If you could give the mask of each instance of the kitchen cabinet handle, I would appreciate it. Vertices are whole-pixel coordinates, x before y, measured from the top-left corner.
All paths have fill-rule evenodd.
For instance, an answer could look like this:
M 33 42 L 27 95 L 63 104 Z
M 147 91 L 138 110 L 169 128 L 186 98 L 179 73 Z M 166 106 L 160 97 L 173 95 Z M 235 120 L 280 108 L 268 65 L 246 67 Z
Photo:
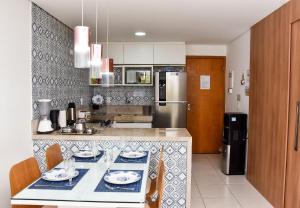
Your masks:
M 191 105 L 189 103 L 187 106 L 187 110 L 190 111 L 191 109 Z
M 295 130 L 295 134 L 294 149 L 296 151 L 298 151 L 298 144 L 299 128 L 299 118 L 300 120 L 299 115 L 300 113 L 299 112 L 300 108 L 299 110 L 300 106 L 300 101 L 298 101 L 296 107 L 296 121 Z

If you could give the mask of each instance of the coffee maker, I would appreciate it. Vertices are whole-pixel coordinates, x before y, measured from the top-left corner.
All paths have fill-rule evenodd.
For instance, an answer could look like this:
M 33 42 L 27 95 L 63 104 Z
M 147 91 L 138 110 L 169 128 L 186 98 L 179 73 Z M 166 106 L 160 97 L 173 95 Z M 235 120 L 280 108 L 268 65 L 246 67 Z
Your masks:
M 52 123 L 49 118 L 50 108 L 50 104 L 51 100 L 49 99 L 41 99 L 39 100 L 38 101 L 39 104 L 38 104 L 40 116 L 40 118 L 38 126 L 38 133 L 42 133 L 45 134 L 53 132 Z

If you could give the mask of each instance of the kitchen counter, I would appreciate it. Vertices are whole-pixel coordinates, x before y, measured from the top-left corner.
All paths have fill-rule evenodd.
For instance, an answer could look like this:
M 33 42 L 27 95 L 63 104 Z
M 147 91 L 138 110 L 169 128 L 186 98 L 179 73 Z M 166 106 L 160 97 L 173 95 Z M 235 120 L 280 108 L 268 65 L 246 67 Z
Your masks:
M 50 134 L 38 134 L 34 133 L 32 136 L 33 140 L 45 139 L 64 140 L 116 140 L 120 139 L 129 140 L 145 140 L 158 141 L 162 140 L 181 141 L 191 141 L 192 138 L 188 131 L 184 128 L 147 128 L 143 129 L 139 128 L 96 128 L 99 131 L 93 135 L 62 135 L 58 130 Z M 87 125 L 95 128 L 96 125 L 89 124 Z
M 93 135 L 62 135 L 57 131 L 50 134 L 38 134 L 34 133 L 32 136 L 33 142 L 33 151 L 42 172 L 46 171 L 45 151 L 50 146 L 57 143 L 61 146 L 62 153 L 64 158 L 69 158 L 77 151 L 81 149 L 91 148 L 93 144 L 96 144 L 97 148 L 101 150 L 115 149 L 119 150 L 126 149 L 126 150 L 130 149 L 150 152 L 150 164 L 148 176 L 153 179 L 157 176 L 157 169 L 160 156 L 160 151 L 163 147 L 163 159 L 165 162 L 165 172 L 166 174 L 164 184 L 165 188 L 164 193 L 164 197 L 163 207 L 190 208 L 191 192 L 191 170 L 192 148 L 192 138 L 188 131 L 184 128 L 169 128 L 165 129 L 153 128 L 142 129 L 102 128 L 96 124 L 87 124 L 91 127 L 97 128 L 99 132 Z

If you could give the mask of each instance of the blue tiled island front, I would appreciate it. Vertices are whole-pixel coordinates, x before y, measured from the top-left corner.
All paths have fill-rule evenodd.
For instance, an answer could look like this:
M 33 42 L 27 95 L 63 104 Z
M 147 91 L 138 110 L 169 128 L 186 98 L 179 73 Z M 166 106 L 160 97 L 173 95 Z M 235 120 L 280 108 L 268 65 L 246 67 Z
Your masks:
M 165 208 L 189 208 L 191 199 L 191 156 L 192 152 L 191 148 L 192 142 L 192 137 L 186 129 L 123 129 L 107 128 L 94 135 L 85 136 L 83 135 L 61 135 L 60 133 L 56 132 L 46 135 L 33 134 L 33 146 L 34 154 L 39 163 L 41 171 L 46 171 L 45 158 L 45 150 L 51 145 L 56 143 L 60 144 L 64 158 L 68 158 L 73 155 L 74 152 L 92 146 L 95 141 L 97 146 L 100 150 L 112 149 L 118 149 L 129 148 L 144 151 L 149 151 L 150 155 L 150 161 L 149 178 L 155 178 L 159 159 L 159 153 L 161 148 L 163 147 L 163 158 L 166 166 L 165 175 L 163 206 Z

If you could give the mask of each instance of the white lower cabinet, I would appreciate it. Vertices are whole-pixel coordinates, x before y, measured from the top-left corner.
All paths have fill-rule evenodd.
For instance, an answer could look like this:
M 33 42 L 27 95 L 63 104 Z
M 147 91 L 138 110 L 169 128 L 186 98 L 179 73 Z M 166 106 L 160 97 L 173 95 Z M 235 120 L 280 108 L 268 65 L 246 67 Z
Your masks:
M 152 128 L 152 123 L 124 123 L 114 122 L 112 126 L 112 128 Z

